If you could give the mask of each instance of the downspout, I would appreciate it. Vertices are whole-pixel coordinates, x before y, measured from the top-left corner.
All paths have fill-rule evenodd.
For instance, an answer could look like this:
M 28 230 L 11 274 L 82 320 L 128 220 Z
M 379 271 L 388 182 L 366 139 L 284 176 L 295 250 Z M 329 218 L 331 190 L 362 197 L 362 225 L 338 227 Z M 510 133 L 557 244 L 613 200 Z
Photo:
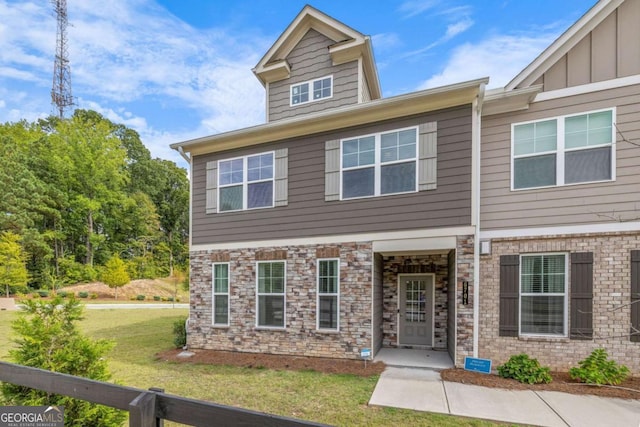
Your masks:
M 481 139 L 481 119 L 485 90 L 485 84 L 481 83 L 479 89 L 478 97 L 473 101 L 472 118 L 472 127 L 473 131 L 472 138 L 473 153 L 472 172 L 473 177 L 472 204 L 472 221 L 475 226 L 474 245 L 474 263 L 473 286 L 473 345 L 473 357 L 478 358 L 479 336 L 479 296 L 480 256 L 479 252 L 480 246 L 479 240 L 480 232 L 480 191 Z
M 193 234 L 191 216 L 192 216 L 193 174 L 193 166 L 191 156 L 187 155 L 184 151 L 183 146 L 178 146 L 176 149 L 181 156 L 183 157 L 189 166 L 188 172 L 189 186 L 189 252 L 191 251 L 192 243 L 192 238 Z M 186 319 L 185 324 L 186 343 L 183 349 L 186 350 L 188 349 L 188 343 L 189 327 L 191 310 L 189 308 L 189 314 Z M 189 267 L 189 284 L 191 279 L 190 274 L 191 269 Z
M 191 165 L 191 159 L 184 151 L 182 146 L 178 146 L 177 149 L 177 150 L 179 153 L 188 164 Z

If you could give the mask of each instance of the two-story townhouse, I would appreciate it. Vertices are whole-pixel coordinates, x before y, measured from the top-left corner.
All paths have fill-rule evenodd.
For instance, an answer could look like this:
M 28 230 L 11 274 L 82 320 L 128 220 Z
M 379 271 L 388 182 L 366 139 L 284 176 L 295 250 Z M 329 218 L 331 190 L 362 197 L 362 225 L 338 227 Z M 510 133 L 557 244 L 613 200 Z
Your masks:
M 625 364 L 635 372 L 640 372 L 640 28 L 640 0 L 601 0 L 516 77 L 502 89 L 487 91 L 483 106 L 481 154 L 480 284 L 479 355 L 502 364 L 510 355 L 526 352 L 555 369 L 566 370 L 598 347 L 603 346 L 615 360 Z
M 405 346 L 446 350 L 458 363 L 473 353 L 477 270 L 477 246 L 479 170 L 480 103 L 487 78 L 382 99 L 370 38 L 307 5 L 274 43 L 253 71 L 265 88 L 267 123 L 171 145 L 189 159 L 191 180 L 190 309 L 187 344 L 192 348 L 359 359 L 361 350 Z

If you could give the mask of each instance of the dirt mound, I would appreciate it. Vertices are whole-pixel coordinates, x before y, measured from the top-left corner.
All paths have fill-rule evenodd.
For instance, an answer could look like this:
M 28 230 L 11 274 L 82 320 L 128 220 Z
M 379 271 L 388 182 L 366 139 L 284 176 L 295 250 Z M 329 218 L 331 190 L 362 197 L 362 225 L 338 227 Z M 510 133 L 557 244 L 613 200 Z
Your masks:
M 129 300 L 139 295 L 144 295 L 146 300 L 153 300 L 154 295 L 165 299 L 174 296 L 175 286 L 172 278 L 166 279 L 144 279 L 134 280 L 127 284 L 117 289 L 118 300 Z M 109 286 L 101 282 L 91 282 L 93 283 L 79 284 L 65 287 L 61 290 L 68 292 L 72 292 L 77 296 L 79 292 L 85 292 L 97 295 L 97 299 L 115 299 L 115 289 L 110 288 Z M 182 301 L 187 301 L 187 295 L 178 283 L 178 298 Z

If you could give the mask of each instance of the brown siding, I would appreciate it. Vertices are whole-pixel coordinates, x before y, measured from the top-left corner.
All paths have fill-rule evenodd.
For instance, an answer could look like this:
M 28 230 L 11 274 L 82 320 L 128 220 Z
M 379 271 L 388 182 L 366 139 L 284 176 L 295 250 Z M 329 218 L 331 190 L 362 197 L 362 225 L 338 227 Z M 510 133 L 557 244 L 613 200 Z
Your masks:
M 637 218 L 638 202 L 640 148 L 623 141 L 618 133 L 616 148 L 616 181 L 574 185 L 533 190 L 510 191 L 510 165 L 511 124 L 606 108 L 616 107 L 616 124 L 628 140 L 637 141 L 640 137 L 640 85 L 636 85 L 583 95 L 535 103 L 527 111 L 484 117 L 482 124 L 481 183 L 481 226 L 483 230 L 600 223 Z
M 635 0 L 625 2 L 598 25 L 567 53 L 545 71 L 543 75 L 535 84 L 543 83 L 545 91 L 553 90 L 633 75 L 640 74 L 640 24 L 640 1 Z
M 617 39 L 623 41 L 618 44 L 618 75 L 622 77 L 640 73 L 640 27 L 639 23 L 640 19 L 640 1 L 625 1 L 618 9 L 618 30 Z
M 408 118 L 353 128 L 228 152 L 193 157 L 193 176 L 192 237 L 194 245 L 242 241 L 307 237 L 316 236 L 470 225 L 471 211 L 471 108 L 467 106 Z M 438 185 L 436 190 L 355 200 L 325 202 L 324 192 L 325 141 L 411 126 L 430 121 L 438 121 Z M 289 206 L 221 214 L 205 214 L 205 168 L 208 161 L 276 149 L 289 147 Z
M 312 29 L 306 34 L 292 51 L 287 58 L 291 71 L 290 78 L 269 84 L 269 121 L 272 121 L 350 104 L 358 103 L 358 62 L 354 61 L 333 67 L 328 47 L 336 43 L 332 40 Z M 295 106 L 290 106 L 290 85 L 333 74 L 333 97 L 325 100 L 317 101 Z

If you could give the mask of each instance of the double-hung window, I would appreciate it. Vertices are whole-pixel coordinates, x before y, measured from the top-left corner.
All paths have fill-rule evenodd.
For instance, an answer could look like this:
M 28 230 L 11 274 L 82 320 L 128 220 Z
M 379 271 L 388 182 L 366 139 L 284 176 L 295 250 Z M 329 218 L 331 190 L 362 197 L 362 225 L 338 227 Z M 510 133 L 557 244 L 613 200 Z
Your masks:
M 317 101 L 322 99 L 331 98 L 333 92 L 332 90 L 333 76 L 328 76 L 317 79 L 296 84 L 290 86 L 290 104 L 291 106 L 303 104 L 310 102 Z
M 323 330 L 339 330 L 339 259 L 318 259 L 317 286 L 318 293 L 317 302 L 317 328 Z
M 417 128 L 410 128 L 349 139 L 341 140 L 341 199 L 347 199 L 417 191 Z
M 285 294 L 286 286 L 286 265 L 285 261 L 271 261 L 269 262 L 258 262 L 257 267 L 257 327 L 285 328 L 285 314 L 286 298 Z
M 218 204 L 220 212 L 273 207 L 274 193 L 274 152 L 259 154 L 219 161 L 219 200 Z
M 565 116 L 533 122 L 512 125 L 512 189 L 534 188 L 611 180 L 615 179 L 615 154 L 614 150 L 615 132 L 614 122 L 615 110 L 610 109 L 577 115 Z
M 567 254 L 536 254 L 534 255 L 521 255 L 520 266 L 520 335 L 550 335 L 567 336 Z
M 229 322 L 229 263 L 213 263 L 213 305 L 213 324 L 216 325 L 228 326 Z

